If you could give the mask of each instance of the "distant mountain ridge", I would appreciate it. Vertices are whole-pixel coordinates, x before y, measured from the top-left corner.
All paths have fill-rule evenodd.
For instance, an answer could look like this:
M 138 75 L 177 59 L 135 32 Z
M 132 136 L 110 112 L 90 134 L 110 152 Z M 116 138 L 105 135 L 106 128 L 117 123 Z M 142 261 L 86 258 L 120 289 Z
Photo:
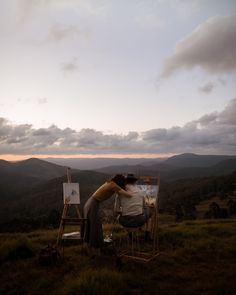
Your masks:
M 173 180 L 185 178 L 191 178 L 209 176 L 215 176 L 227 174 L 231 173 L 236 171 L 236 156 L 225 156 L 221 155 L 217 156 L 213 155 L 208 156 L 206 155 L 182 154 L 180 155 L 171 157 L 161 162 L 148 165 L 134 165 L 112 166 L 105 167 L 100 169 L 96 169 L 96 171 L 113 174 L 118 173 L 127 173 L 131 172 L 137 175 L 161 175 L 161 177 L 168 181 Z
M 45 160 L 52 163 L 64 166 L 68 166 L 75 169 L 84 170 L 94 170 L 110 166 L 121 166 L 125 164 L 132 165 L 142 165 L 147 166 L 154 163 L 160 163 L 165 160 L 167 159 L 165 158 L 46 158 Z
M 167 158 L 47 158 L 42 160 L 59 165 L 68 166 L 75 169 L 84 170 L 94 170 L 98 171 L 107 170 L 107 169 L 113 171 L 112 167 L 117 167 L 121 171 L 122 167 L 135 167 L 133 166 L 142 167 L 149 167 L 155 165 L 159 165 L 163 164 L 167 167 L 178 167 L 176 168 L 185 167 L 209 167 L 214 165 L 224 160 L 231 159 L 236 159 L 235 155 L 230 156 L 226 155 L 199 155 L 191 153 L 185 153 L 183 154 L 177 155 Z
M 173 156 L 164 161 L 165 164 L 170 165 L 176 167 L 209 167 L 217 164 L 225 160 L 236 159 L 236 156 L 232 155 L 233 156 L 223 155 L 199 155 L 191 153 L 187 153 L 179 155 Z

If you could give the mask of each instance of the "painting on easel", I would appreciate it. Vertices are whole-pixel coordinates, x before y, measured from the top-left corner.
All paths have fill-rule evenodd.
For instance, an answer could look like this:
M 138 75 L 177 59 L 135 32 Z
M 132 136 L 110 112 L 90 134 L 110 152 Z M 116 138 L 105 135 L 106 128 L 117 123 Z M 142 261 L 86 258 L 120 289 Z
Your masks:
M 80 204 L 80 198 L 79 183 L 63 183 L 63 194 L 64 204 Z
M 154 206 L 156 205 L 158 194 L 158 185 L 143 184 L 139 184 L 138 187 L 144 192 L 145 196 L 145 204 L 151 206 L 153 205 Z

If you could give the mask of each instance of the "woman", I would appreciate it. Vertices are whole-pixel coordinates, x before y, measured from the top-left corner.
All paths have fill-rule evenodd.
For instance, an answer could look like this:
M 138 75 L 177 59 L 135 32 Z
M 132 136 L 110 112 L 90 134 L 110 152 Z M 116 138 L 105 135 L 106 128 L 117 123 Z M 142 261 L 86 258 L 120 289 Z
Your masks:
M 145 202 L 144 200 L 145 194 L 136 184 L 136 183 L 138 179 L 132 174 L 128 174 L 126 178 L 126 184 L 125 189 L 127 194 L 128 193 L 133 197 L 128 199 L 122 195 L 120 198 L 120 204 L 122 209 L 122 213 L 119 219 L 120 224 L 125 227 L 140 227 L 146 223 L 148 221 L 151 216 L 152 212 L 151 212 L 149 207 L 145 206 Z
M 102 223 L 100 219 L 99 213 L 99 209 L 100 203 L 108 199 L 115 193 L 121 194 L 127 197 L 131 197 L 131 195 L 124 190 L 125 186 L 125 178 L 122 174 L 118 174 L 114 176 L 114 177 L 107 181 L 95 191 L 91 197 L 87 201 L 84 207 L 84 218 L 87 218 L 87 224 L 85 234 L 85 241 L 94 253 L 99 254 L 100 249 L 103 245 L 103 238 Z

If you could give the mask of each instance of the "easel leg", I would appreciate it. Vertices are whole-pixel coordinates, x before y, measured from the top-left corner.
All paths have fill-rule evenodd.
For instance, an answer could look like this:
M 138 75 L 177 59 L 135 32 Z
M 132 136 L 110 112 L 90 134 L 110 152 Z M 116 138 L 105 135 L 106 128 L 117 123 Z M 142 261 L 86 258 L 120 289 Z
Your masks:
M 59 246 L 60 241 L 63 234 L 64 228 L 64 220 L 62 219 L 66 218 L 68 210 L 69 205 L 67 204 L 64 205 L 64 206 L 62 215 L 60 224 L 59 229 L 57 241 L 57 246 Z

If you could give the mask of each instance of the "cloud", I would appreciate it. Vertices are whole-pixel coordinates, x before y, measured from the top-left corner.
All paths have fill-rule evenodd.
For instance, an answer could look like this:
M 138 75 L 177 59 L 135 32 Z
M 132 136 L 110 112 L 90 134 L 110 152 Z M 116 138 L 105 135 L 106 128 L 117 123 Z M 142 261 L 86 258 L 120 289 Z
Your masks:
M 19 0 L 17 4 L 18 11 L 22 19 L 23 18 L 27 18 L 32 12 L 39 3 L 40 5 L 42 1 L 40 0 L 39 1 L 35 0 L 30 1 L 28 0 Z
M 153 11 L 152 13 L 150 12 L 151 13 L 139 15 L 134 17 L 134 22 L 138 25 L 144 28 L 149 29 L 156 29 L 163 28 L 163 27 L 165 24 L 165 20 L 163 19 L 155 13 Z
M 37 10 L 41 10 L 47 7 L 52 1 L 53 0 L 18 0 L 16 8 L 17 8 L 17 18 L 20 23 L 23 23 L 29 20 L 35 14 Z
M 236 125 L 236 115 L 235 117 L 236 111 L 236 98 L 232 100 L 231 100 L 226 107 L 219 115 L 219 119 L 222 124 L 231 125 Z
M 210 124 L 211 123 L 216 123 L 218 117 L 218 113 L 217 112 L 213 112 L 215 113 L 207 114 L 203 116 L 197 121 L 195 122 L 197 122 L 202 126 L 206 126 Z
M 79 68 L 77 62 L 77 58 L 73 58 L 72 60 L 61 64 L 61 68 L 64 72 L 65 74 L 68 73 L 72 73 L 78 71 Z
M 53 25 L 52 26 L 49 30 L 48 35 L 45 39 L 40 42 L 41 45 L 47 43 L 51 43 L 60 42 L 66 39 L 73 37 L 75 37 L 80 34 L 81 35 L 85 35 L 86 32 L 84 31 L 85 32 L 80 31 L 77 25 L 68 25 L 60 23 L 57 23 Z
M 45 97 L 39 98 L 32 98 L 34 97 L 30 98 L 31 97 L 25 98 L 21 98 L 21 97 L 17 99 L 17 103 L 22 104 L 27 104 L 35 102 L 39 104 L 40 105 L 46 104 L 48 101 L 49 100 Z
M 87 14 L 85 15 L 98 16 L 105 16 L 107 13 L 107 9 L 105 5 L 104 6 L 104 1 L 90 0 L 33 0 L 16 0 L 17 5 L 16 6 L 16 13 L 17 13 L 16 17 L 21 24 L 27 21 L 31 18 L 32 19 L 38 14 L 43 15 L 50 10 L 55 12 L 56 11 L 60 12 L 61 10 L 70 9 L 73 11 L 77 11 Z M 13 6 L 15 5 L 13 2 Z
M 186 123 L 183 127 L 177 126 L 170 128 L 157 128 L 140 133 L 132 131 L 127 134 L 105 134 L 104 132 L 93 129 L 85 128 L 78 131 L 69 128 L 61 129 L 54 125 L 47 128 L 34 129 L 31 125 L 26 124 L 18 125 L 11 124 L 7 119 L 0 118 L 0 154 L 21 154 L 25 155 L 30 154 L 58 154 L 66 154 L 70 155 L 79 154 L 152 154 L 156 153 L 161 154 L 174 153 L 193 152 L 203 154 L 235 154 L 236 148 L 236 98 L 233 98 L 221 112 L 215 112 L 205 115 L 194 121 Z
M 216 16 L 209 19 L 194 30 L 191 34 L 181 41 L 177 43 L 174 54 L 165 61 L 161 77 L 166 78 L 173 74 L 176 71 L 180 69 L 191 69 L 195 67 L 200 67 L 211 74 L 226 73 L 236 71 L 236 15 L 231 16 Z
M 89 40 L 90 36 L 91 36 L 91 32 L 89 28 L 79 28 L 79 26 L 78 25 L 58 23 L 54 24 L 50 27 L 45 29 L 45 32 L 42 33 L 42 36 L 37 35 L 33 37 L 31 41 L 28 43 L 34 46 L 42 46 L 61 43 L 67 40 L 71 41 L 73 38 L 75 41 L 79 39 L 78 38 L 82 39 L 86 41 Z
M 38 104 L 43 105 L 41 104 L 46 104 L 48 101 L 48 99 L 44 97 L 43 98 L 39 98 L 38 100 Z
M 198 88 L 199 91 L 204 93 L 207 94 L 211 93 L 214 87 L 214 84 L 211 82 L 209 82 L 204 85 Z

